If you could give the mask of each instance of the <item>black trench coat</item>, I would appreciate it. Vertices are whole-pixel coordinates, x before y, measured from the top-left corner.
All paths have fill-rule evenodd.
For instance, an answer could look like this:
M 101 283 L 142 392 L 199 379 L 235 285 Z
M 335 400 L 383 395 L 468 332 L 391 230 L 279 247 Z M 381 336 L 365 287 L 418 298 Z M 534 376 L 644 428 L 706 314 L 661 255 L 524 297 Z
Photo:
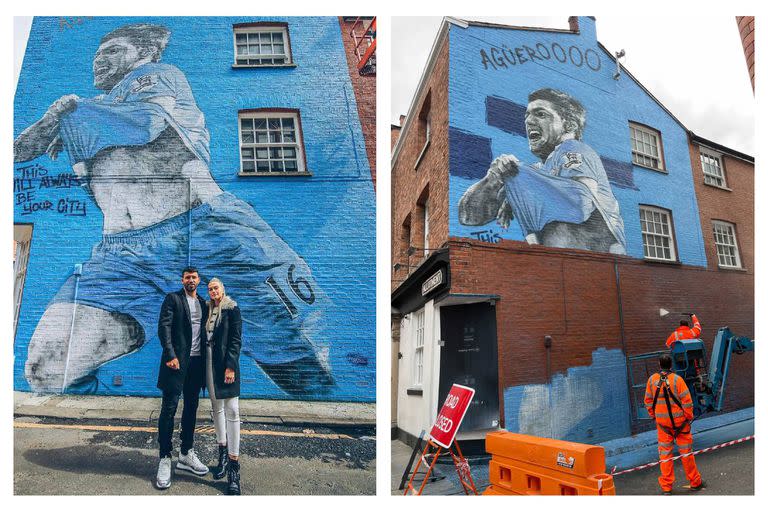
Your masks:
M 214 391 L 216 399 L 222 399 L 238 397 L 240 393 L 240 372 L 239 359 L 241 347 L 242 329 L 241 313 L 236 303 L 226 296 L 222 303 L 221 312 L 221 318 L 209 341 L 212 351 L 212 360 Z M 235 381 L 230 384 L 224 384 L 224 375 L 226 367 L 235 371 Z M 214 308 L 213 304 L 209 301 L 208 308 Z
M 162 304 L 158 326 L 158 336 L 163 349 L 160 364 L 157 387 L 165 392 L 180 394 L 183 390 L 187 369 L 189 365 L 192 336 L 190 313 L 184 290 L 183 289 L 177 292 L 169 293 Z M 201 306 L 201 323 L 200 327 L 201 345 L 201 355 L 205 364 L 205 343 L 206 337 L 205 324 L 208 314 L 207 304 L 199 295 L 197 299 Z M 177 357 L 180 366 L 179 370 L 170 369 L 165 363 Z M 205 376 L 202 371 L 200 386 L 203 387 L 205 382 Z

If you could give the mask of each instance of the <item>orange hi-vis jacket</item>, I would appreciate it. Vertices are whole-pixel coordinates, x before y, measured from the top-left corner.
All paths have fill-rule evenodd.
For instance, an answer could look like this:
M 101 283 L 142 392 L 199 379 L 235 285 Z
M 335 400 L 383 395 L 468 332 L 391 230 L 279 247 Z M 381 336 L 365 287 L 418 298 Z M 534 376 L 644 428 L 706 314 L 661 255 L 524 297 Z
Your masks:
M 661 428 L 678 429 L 685 423 L 693 421 L 694 415 L 692 398 L 689 390 L 683 378 L 672 372 L 666 373 L 666 385 L 664 385 L 662 377 L 665 372 L 652 374 L 647 383 L 644 401 L 645 406 L 649 414 Z M 657 389 L 661 386 L 654 409 L 653 404 Z M 665 398 L 666 391 L 668 402 Z
M 693 323 L 693 327 L 689 327 L 682 325 L 670 334 L 666 341 L 666 345 L 669 349 L 674 343 L 674 342 L 679 340 L 696 339 L 701 335 L 701 325 L 694 313 L 691 317 Z

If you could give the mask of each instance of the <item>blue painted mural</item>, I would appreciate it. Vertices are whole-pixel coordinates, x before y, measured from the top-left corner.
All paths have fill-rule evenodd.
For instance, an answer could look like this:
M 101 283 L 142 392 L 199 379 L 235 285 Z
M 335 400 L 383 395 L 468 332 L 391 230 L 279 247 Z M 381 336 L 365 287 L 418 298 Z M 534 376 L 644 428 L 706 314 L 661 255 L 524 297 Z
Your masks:
M 15 343 L 14 389 L 25 391 L 154 395 L 161 349 L 156 335 L 159 310 L 165 294 L 181 288 L 181 270 L 189 264 L 199 268 L 202 286 L 217 276 L 241 307 L 244 323 L 241 384 L 243 397 L 370 401 L 375 400 L 375 210 L 373 186 L 337 18 L 216 18 L 35 18 L 15 98 L 14 188 L 15 222 L 34 224 L 32 243 Z M 290 43 L 291 65 L 257 68 L 236 67 L 233 25 L 255 21 L 280 23 L 291 31 L 289 40 L 271 36 L 268 52 L 257 44 L 242 52 L 277 53 Z M 271 172 L 270 176 L 247 176 L 255 170 Z
M 626 386 L 617 384 L 626 382 L 626 360 L 621 350 L 600 348 L 592 353 L 592 364 L 588 366 L 569 368 L 566 374 L 556 374 L 547 384 L 531 384 L 506 388 L 503 392 L 504 402 L 505 428 L 509 431 L 538 436 L 593 444 L 598 442 L 630 435 L 630 400 Z
M 596 42 L 594 19 L 579 17 L 580 32 L 519 30 L 470 25 L 466 28 L 450 27 L 449 116 L 449 230 L 451 236 L 467 237 L 494 243 L 507 239 L 554 247 L 574 248 L 643 258 L 643 242 L 639 212 L 640 204 L 671 210 L 674 221 L 678 260 L 685 264 L 701 266 L 707 265 L 694 190 L 686 130 L 627 73 L 614 80 L 615 64 L 610 55 Z M 661 134 L 661 164 L 655 169 L 633 163 L 630 123 L 650 127 Z

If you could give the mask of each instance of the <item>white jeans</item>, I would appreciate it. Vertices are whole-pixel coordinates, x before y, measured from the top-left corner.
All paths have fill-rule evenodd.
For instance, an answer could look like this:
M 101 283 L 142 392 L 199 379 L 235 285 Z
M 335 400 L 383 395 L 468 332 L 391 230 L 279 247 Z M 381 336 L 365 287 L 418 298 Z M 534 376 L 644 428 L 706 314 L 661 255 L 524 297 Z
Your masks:
M 239 402 L 237 397 L 222 399 L 217 399 L 215 395 L 215 389 L 213 380 L 212 355 L 212 350 L 210 346 L 207 346 L 206 377 L 206 383 L 211 400 L 214 425 L 218 444 L 222 445 L 227 444 L 229 455 L 235 456 L 239 456 L 240 432 Z

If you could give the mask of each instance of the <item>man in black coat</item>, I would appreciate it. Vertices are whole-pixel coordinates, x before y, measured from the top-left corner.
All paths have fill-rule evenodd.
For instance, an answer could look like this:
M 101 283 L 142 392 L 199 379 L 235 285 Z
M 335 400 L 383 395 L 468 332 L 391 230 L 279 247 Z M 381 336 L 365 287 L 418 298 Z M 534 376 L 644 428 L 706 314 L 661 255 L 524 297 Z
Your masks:
M 182 272 L 183 289 L 166 296 L 161 308 L 158 329 L 158 335 L 163 349 L 157 385 L 163 392 L 161 410 L 158 425 L 158 440 L 160 447 L 160 463 L 158 469 L 156 485 L 162 490 L 171 486 L 171 456 L 174 418 L 182 392 L 184 401 L 181 428 L 181 451 L 176 470 L 188 471 L 199 476 L 207 474 L 209 468 L 200 462 L 193 449 L 193 439 L 200 391 L 204 386 L 205 329 L 204 324 L 207 314 L 207 306 L 204 300 L 196 294 L 200 280 L 198 272 L 194 267 L 187 267 Z

